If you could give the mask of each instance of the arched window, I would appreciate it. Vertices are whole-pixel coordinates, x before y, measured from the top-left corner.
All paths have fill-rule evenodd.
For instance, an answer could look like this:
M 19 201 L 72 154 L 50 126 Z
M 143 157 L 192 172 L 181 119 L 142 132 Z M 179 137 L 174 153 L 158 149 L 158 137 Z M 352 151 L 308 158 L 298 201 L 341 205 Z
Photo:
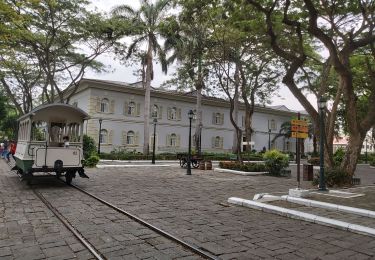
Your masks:
M 175 147 L 177 146 L 177 135 L 173 133 L 172 135 L 171 133 L 170 140 L 170 146 Z
M 135 102 L 131 101 L 128 106 L 128 115 L 134 116 L 135 114 L 136 105 Z
M 128 131 L 127 136 L 127 140 L 126 138 L 127 145 L 134 145 L 135 143 L 135 135 L 133 131 Z
M 216 136 L 215 139 L 215 146 L 216 148 L 220 148 L 221 147 L 220 142 L 221 144 L 221 138 L 218 136 Z
M 105 98 L 101 100 L 100 107 L 100 111 L 104 113 L 108 113 L 109 109 L 109 100 Z
M 221 124 L 221 114 L 219 113 L 215 113 L 215 124 Z
M 108 141 L 108 131 L 104 129 L 102 129 L 100 135 L 100 143 L 107 143 Z
M 153 108 L 151 114 L 152 118 L 158 118 L 158 111 L 159 109 L 157 105 L 153 105 Z

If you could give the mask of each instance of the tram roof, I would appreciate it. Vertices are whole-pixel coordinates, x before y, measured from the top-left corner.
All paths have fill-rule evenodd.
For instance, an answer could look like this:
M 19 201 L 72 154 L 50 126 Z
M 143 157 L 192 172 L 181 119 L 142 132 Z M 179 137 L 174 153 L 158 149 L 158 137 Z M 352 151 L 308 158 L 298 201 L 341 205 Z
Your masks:
M 18 121 L 21 121 L 31 116 L 32 116 L 33 121 L 60 122 L 79 122 L 90 117 L 87 113 L 79 108 L 73 106 L 68 104 L 58 103 L 53 103 L 51 104 L 42 105 L 37 107 L 27 114 L 24 115 L 19 118 Z

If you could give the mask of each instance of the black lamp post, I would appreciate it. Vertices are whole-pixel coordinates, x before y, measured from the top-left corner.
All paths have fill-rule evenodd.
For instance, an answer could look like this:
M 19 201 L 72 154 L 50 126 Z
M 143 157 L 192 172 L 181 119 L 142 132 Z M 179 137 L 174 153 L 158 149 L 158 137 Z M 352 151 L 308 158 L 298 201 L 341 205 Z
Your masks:
M 365 154 L 365 162 L 367 165 L 368 161 L 368 157 L 367 153 L 368 155 L 367 148 L 367 137 L 366 135 L 365 143 L 366 147 L 364 148 L 366 149 Z
M 102 121 L 103 121 L 101 117 L 99 120 L 99 134 L 98 149 L 98 154 L 100 154 L 100 150 L 101 138 L 101 131 Z
M 318 100 L 318 104 L 320 115 L 320 167 L 319 186 L 319 190 L 324 191 L 328 190 L 326 188 L 324 174 L 324 147 L 325 139 L 324 141 L 325 136 L 324 125 L 324 110 L 326 107 L 326 100 L 322 97 Z
M 199 143 L 198 155 L 201 156 L 201 147 L 202 133 L 202 123 L 199 123 L 199 141 L 198 139 Z
M 152 164 L 155 164 L 155 153 L 156 137 L 155 139 L 156 135 L 156 126 L 157 122 L 156 113 L 153 113 L 153 119 L 154 117 L 153 122 L 154 127 L 153 140 L 153 149 L 152 160 Z
M 189 122 L 189 141 L 188 154 L 187 175 L 191 175 L 191 125 L 194 114 L 193 110 L 189 110 L 188 114 Z

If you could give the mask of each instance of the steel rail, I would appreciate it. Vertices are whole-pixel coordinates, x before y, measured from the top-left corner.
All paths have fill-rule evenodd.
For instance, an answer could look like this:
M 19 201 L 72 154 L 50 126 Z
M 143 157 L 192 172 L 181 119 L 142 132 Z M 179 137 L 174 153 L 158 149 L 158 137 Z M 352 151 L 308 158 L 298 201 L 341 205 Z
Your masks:
M 209 259 L 216 260 L 221 259 L 216 256 L 204 250 L 203 248 L 192 245 L 159 228 L 151 224 L 132 214 L 96 196 L 75 185 L 71 184 L 70 185 L 70 186 L 95 199 L 99 201 L 113 209 L 125 215 L 133 220 L 163 236 L 179 244 L 204 258 Z
M 37 190 L 33 189 L 33 191 L 38 198 L 45 204 L 60 221 L 71 231 L 74 235 L 92 254 L 96 259 L 101 260 L 105 260 L 106 258 L 101 255 L 98 250 L 95 249 L 76 229 L 59 213 L 57 209 L 53 207 L 51 203 L 39 192 Z

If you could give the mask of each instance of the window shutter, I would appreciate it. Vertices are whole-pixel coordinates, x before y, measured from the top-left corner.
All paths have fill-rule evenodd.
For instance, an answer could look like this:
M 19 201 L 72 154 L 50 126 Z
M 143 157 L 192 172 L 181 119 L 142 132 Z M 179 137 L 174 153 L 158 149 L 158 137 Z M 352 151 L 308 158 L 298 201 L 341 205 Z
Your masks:
M 158 117 L 160 119 L 162 119 L 162 110 L 163 112 L 162 106 L 159 106 Z
M 215 148 L 215 137 L 212 137 L 211 140 L 212 148 Z
M 177 135 L 176 138 L 176 146 L 179 147 L 180 147 L 180 135 Z
M 171 136 L 169 135 L 167 135 L 166 138 L 166 146 L 169 147 L 170 145 L 170 140 Z
M 225 138 L 221 137 L 220 138 L 220 148 L 223 149 L 223 139 Z
M 171 109 L 169 106 L 167 109 L 167 119 L 171 119 Z
M 220 116 L 220 124 L 223 125 L 224 123 L 224 113 L 221 113 Z
M 215 119 L 216 115 L 215 117 L 215 113 L 213 113 L 212 116 L 212 124 L 216 124 Z
M 111 100 L 110 103 L 110 107 L 109 112 L 113 114 L 114 113 L 115 105 L 115 100 Z
M 139 145 L 139 133 L 138 130 L 135 134 L 135 138 L 134 141 L 135 145 Z
M 136 116 L 140 116 L 140 103 L 137 103 L 136 106 Z
M 124 103 L 124 115 L 128 115 L 128 103 L 126 100 Z
M 181 120 L 181 110 L 179 107 L 177 110 L 177 120 Z
M 101 104 L 100 99 L 99 97 L 96 97 L 96 102 L 95 111 L 99 113 L 100 111 L 101 113 L 101 109 L 99 108 L 101 108 Z
M 110 130 L 108 134 L 108 144 L 112 144 L 113 142 L 113 130 Z
M 127 133 L 124 129 L 122 132 L 122 144 L 125 145 L 126 145 L 127 137 Z

